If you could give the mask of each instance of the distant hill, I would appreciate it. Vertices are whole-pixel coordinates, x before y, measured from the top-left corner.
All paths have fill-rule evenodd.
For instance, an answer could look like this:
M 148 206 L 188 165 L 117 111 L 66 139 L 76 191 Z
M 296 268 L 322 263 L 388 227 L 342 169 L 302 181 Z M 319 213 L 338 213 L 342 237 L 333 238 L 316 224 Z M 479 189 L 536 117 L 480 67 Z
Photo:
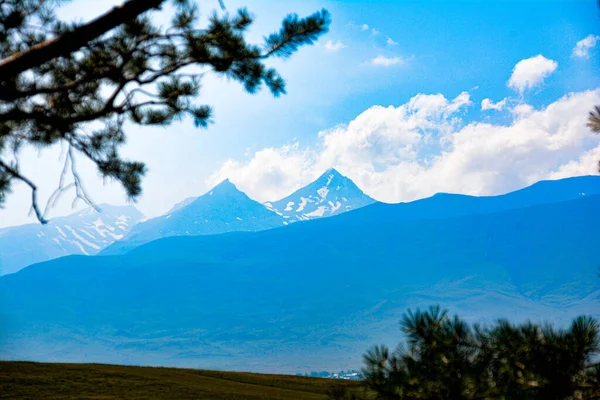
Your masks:
M 426 219 L 435 219 L 477 214 L 498 212 L 525 207 L 577 199 L 587 196 L 600 194 L 600 176 L 581 176 L 555 180 L 541 181 L 519 190 L 496 196 L 472 196 L 457 194 L 439 193 L 431 197 L 404 203 L 388 204 L 379 202 L 363 208 L 343 218 L 349 218 L 354 221 L 393 221 L 397 222 Z
M 313 182 L 281 200 L 265 203 L 267 207 L 277 211 L 289 221 L 307 220 L 335 215 L 360 208 L 375 202 L 372 198 L 365 194 L 348 178 L 342 175 L 336 169 L 329 169 Z
M 36 223 L 0 229 L 0 274 L 6 274 L 15 272 L 31 264 L 69 255 L 78 254 L 93 255 L 115 241 L 125 236 L 133 226 L 144 217 L 134 206 L 113 206 L 105 204 L 100 204 L 98 212 L 91 208 L 63 217 L 52 218 L 46 225 Z
M 328 391 L 335 386 L 341 386 L 358 393 L 363 392 L 358 382 L 280 375 L 272 375 L 191 369 L 141 367 L 135 366 L 92 364 L 56 364 L 0 361 L 0 382 L 3 397 L 36 399 L 45 398 L 93 398 L 112 399 L 213 400 L 218 399 L 227 400 L 234 399 L 257 400 L 326 400 Z
M 173 208 L 170 212 L 165 215 L 148 220 L 135 226 L 126 237 L 105 249 L 101 254 L 121 254 L 142 244 L 158 239 L 173 236 L 187 236 L 216 234 L 235 231 L 257 231 L 285 225 L 282 217 L 250 198 L 234 186 L 229 180 L 225 180 L 216 186 L 207 193 L 195 199 L 187 199 Z
M 597 277 L 600 212 L 600 195 L 583 195 L 574 200 L 497 212 L 410 221 L 390 220 L 388 208 L 373 208 L 371 220 L 366 222 L 359 211 L 258 232 L 238 232 L 207 236 L 172 237 L 151 242 L 121 256 L 92 257 L 72 256 L 39 264 L 0 278 L 0 310 L 4 333 L 0 337 L 0 359 L 118 362 L 239 369 L 261 371 L 334 370 L 360 367 L 363 350 L 375 343 L 395 344 L 400 337 L 398 321 L 405 309 L 440 304 L 470 321 L 490 322 L 503 316 L 515 321 L 530 319 L 565 323 L 577 314 L 599 315 L 600 281 Z

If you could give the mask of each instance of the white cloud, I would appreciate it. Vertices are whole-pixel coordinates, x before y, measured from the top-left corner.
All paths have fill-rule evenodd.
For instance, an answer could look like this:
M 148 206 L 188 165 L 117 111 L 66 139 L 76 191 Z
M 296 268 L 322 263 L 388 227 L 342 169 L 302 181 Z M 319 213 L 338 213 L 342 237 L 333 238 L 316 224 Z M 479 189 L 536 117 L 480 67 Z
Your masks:
M 340 40 L 338 40 L 335 42 L 331 41 L 333 40 L 329 40 L 325 43 L 324 48 L 330 51 L 334 51 L 334 52 L 347 47 L 347 46 L 343 44 Z
M 559 167 L 556 171 L 551 173 L 548 177 L 550 179 L 560 179 L 574 176 L 589 175 L 594 175 L 598 173 L 598 166 L 599 168 L 598 160 L 600 160 L 600 144 L 599 146 L 583 153 L 579 158 L 571 161 Z
M 596 45 L 598 40 L 600 40 L 600 36 L 595 35 L 591 34 L 576 43 L 576 47 L 574 48 L 572 53 L 572 57 L 579 58 L 589 58 L 590 54 L 589 53 L 590 49 L 594 48 Z
M 303 147 L 298 143 L 277 148 L 268 148 L 255 153 L 248 162 L 227 161 L 208 178 L 207 184 L 212 185 L 227 177 L 252 197 L 263 201 L 279 199 L 312 180 L 329 167 L 335 167 L 355 181 L 364 191 L 379 200 L 391 202 L 408 201 L 432 195 L 437 192 L 453 192 L 477 195 L 490 195 L 514 190 L 542 179 L 553 179 L 567 176 L 595 173 L 600 151 L 597 137 L 591 134 L 585 125 L 588 109 L 600 101 L 600 90 L 569 94 L 544 108 L 536 110 L 527 105 L 517 105 L 518 115 L 511 124 L 505 126 L 480 122 L 464 123 L 461 115 L 471 103 L 469 94 L 465 92 L 451 100 L 440 94 L 429 95 L 419 94 L 400 106 L 372 106 L 347 124 L 319 133 L 317 146 Z
M 507 84 L 508 86 L 522 94 L 525 90 L 530 89 L 543 83 L 544 79 L 553 73 L 556 69 L 558 65 L 557 62 L 546 58 L 540 54 L 540 55 L 519 61 L 514 68 L 511 76 Z
M 394 46 L 399 44 L 398 42 L 394 41 L 391 37 L 387 36 L 386 37 L 386 44 L 390 46 Z
M 373 35 L 379 35 L 381 32 L 377 29 L 373 27 L 372 27 L 365 23 L 363 24 L 356 25 L 352 23 L 349 23 L 348 26 L 353 28 L 357 28 L 364 32 L 369 31 Z
M 533 107 L 531 105 L 524 103 L 522 103 L 517 105 L 510 109 L 510 111 L 516 119 L 517 118 L 521 118 L 526 117 L 530 115 L 535 111 Z
M 402 58 L 397 56 L 391 57 L 387 57 L 382 55 L 378 55 L 378 56 L 374 58 L 370 61 L 371 65 L 388 67 L 399 64 L 404 64 L 405 62 Z
M 500 111 L 505 107 L 507 99 L 506 98 L 496 103 L 493 103 L 488 97 L 481 102 L 481 110 L 484 111 L 489 110 L 493 110 Z
M 309 182 L 302 179 L 308 171 L 312 171 L 316 167 L 312 164 L 314 155 L 312 150 L 300 148 L 299 142 L 275 148 L 266 148 L 256 152 L 248 162 L 244 163 L 233 160 L 228 160 L 222 164 L 218 170 L 207 178 L 207 186 L 211 187 L 228 177 L 240 188 L 253 198 L 265 201 L 279 198 L 282 191 L 290 193 L 299 188 L 301 182 Z M 253 192 L 252 188 L 257 188 Z
M 468 106 L 472 105 L 472 103 L 470 99 L 470 95 L 467 91 L 463 91 L 454 99 L 452 101 L 447 107 L 447 112 L 450 113 L 455 113 L 460 109 L 466 106 Z

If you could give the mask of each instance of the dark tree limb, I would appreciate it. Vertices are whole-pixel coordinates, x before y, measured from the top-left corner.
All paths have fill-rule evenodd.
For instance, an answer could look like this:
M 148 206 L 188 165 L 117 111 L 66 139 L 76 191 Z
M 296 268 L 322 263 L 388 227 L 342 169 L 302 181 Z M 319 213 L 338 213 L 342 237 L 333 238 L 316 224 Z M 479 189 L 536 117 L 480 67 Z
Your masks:
M 31 180 L 19 173 L 17 169 L 12 167 L 4 162 L 5 161 L 0 160 L 0 167 L 14 178 L 21 181 L 30 187 L 31 191 L 32 199 L 31 209 L 32 209 L 40 223 L 45 224 L 48 222 L 45 218 L 39 207 L 37 197 L 37 192 L 38 188 Z
M 174 0 L 175 12 L 170 26 L 165 29 L 152 23 L 152 19 L 141 14 L 163 4 L 167 0 L 124 0 L 123 4 L 87 24 L 73 27 L 61 22 L 53 12 L 55 4 L 45 0 L 0 0 L 4 6 L 0 8 L 0 152 L 11 150 L 15 153 L 25 145 L 43 148 L 58 144 L 68 145 L 68 151 L 57 189 L 51 195 L 42 215 L 36 200 L 37 189 L 32 181 L 20 175 L 17 164 L 0 167 L 0 206 L 9 190 L 11 180 L 20 180 L 31 186 L 37 218 L 44 223 L 47 211 L 67 189 L 75 188 L 75 197 L 94 207 L 75 168 L 75 151 L 94 163 L 103 177 L 118 180 L 133 201 L 142 192 L 141 179 L 146 171 L 144 163 L 122 159 L 118 150 L 126 141 L 125 124 L 165 126 L 184 117 L 190 117 L 196 127 L 205 128 L 211 122 L 212 112 L 210 105 L 196 103 L 201 87 L 201 78 L 207 69 L 241 83 L 248 93 L 254 93 L 265 85 L 275 97 L 285 93 L 285 82 L 274 69 L 264 64 L 269 57 L 287 58 L 301 46 L 311 44 L 329 28 L 330 16 L 325 9 L 302 19 L 292 13 L 285 18 L 279 31 L 268 36 L 262 46 L 247 43 L 244 36 L 254 17 L 244 8 L 233 14 L 213 14 L 205 27 L 200 29 L 198 7 L 194 0 Z M 66 173 L 73 177 L 73 183 L 65 182 Z
M 0 78 L 4 79 L 15 76 L 21 73 L 58 57 L 65 56 L 79 49 L 100 36 L 147 11 L 153 8 L 157 8 L 166 0 L 130 0 L 125 3 L 115 7 L 110 11 L 86 24 L 76 28 L 57 37 L 34 46 L 27 50 L 13 55 L 0 62 Z

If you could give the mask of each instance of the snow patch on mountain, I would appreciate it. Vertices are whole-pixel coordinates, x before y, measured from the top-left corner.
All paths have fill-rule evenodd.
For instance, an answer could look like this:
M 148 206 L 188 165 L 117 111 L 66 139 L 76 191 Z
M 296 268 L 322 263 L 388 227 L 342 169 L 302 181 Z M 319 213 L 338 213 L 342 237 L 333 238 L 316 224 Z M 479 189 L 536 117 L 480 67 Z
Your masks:
M 317 190 L 317 192 L 322 199 L 324 199 L 326 198 L 329 191 L 329 190 L 326 186 Z M 330 176 L 333 177 L 333 175 Z
M 31 264 L 73 254 L 93 255 L 127 234 L 132 227 L 142 220 L 143 216 L 134 206 L 114 206 L 103 204 L 96 208 L 89 208 L 64 217 L 52 218 L 47 225 L 42 225 L 38 223 L 0 229 L 0 275 L 16 272 L 21 269 Z

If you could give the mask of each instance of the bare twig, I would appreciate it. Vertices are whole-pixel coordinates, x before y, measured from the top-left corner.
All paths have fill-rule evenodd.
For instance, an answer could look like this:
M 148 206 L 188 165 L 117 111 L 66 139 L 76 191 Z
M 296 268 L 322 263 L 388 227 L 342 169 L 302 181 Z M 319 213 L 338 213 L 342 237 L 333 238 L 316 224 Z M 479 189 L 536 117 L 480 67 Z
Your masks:
M 44 212 L 44 216 L 47 216 L 50 208 L 51 207 L 55 206 L 56 203 L 61 195 L 70 188 L 74 186 L 73 182 L 65 186 L 65 178 L 67 174 L 69 168 L 70 160 L 70 156 L 68 152 L 66 152 L 65 157 L 63 168 L 60 175 L 58 188 L 52 193 L 47 202 Z
M 91 199 L 84 187 L 83 182 L 77 170 L 75 160 L 73 153 L 73 147 L 69 144 L 68 156 L 69 154 L 71 168 L 71 172 L 74 179 L 74 184 L 76 191 L 76 196 L 72 203 L 72 207 L 74 207 L 78 199 L 80 199 L 89 206 L 93 208 L 97 211 L 100 211 L 98 207 Z
M 31 190 L 32 196 L 32 202 L 31 209 L 35 214 L 40 223 L 45 224 L 48 222 L 44 217 L 39 207 L 37 199 L 37 186 L 30 180 L 26 177 L 20 174 L 18 170 L 12 167 L 1 160 L 0 161 L 0 168 L 4 169 L 8 173 L 16 179 L 21 181 L 29 186 Z

